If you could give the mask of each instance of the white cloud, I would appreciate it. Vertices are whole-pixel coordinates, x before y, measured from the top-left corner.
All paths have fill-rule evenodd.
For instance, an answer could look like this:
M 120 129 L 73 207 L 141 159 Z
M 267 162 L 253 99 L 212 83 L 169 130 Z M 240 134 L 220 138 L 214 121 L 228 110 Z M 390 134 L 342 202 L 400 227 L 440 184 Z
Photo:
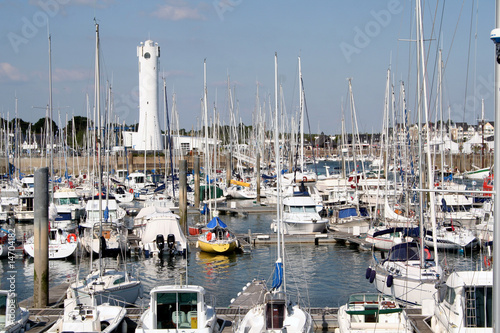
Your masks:
M 28 77 L 24 74 L 20 72 L 17 68 L 8 63 L 3 62 L 5 63 L 0 63 L 0 82 L 12 81 L 15 82 L 24 82 L 28 80 Z
M 60 82 L 87 80 L 90 76 L 88 72 L 86 71 L 75 69 L 64 69 L 59 68 L 55 69 L 52 75 L 54 83 L 55 82 Z
M 155 12 L 151 13 L 152 16 L 162 19 L 174 21 L 184 20 L 188 19 L 193 20 L 204 20 L 205 18 L 200 12 L 200 8 L 194 8 L 190 7 L 188 3 L 184 1 L 171 1 L 170 3 L 163 5 L 159 6 Z

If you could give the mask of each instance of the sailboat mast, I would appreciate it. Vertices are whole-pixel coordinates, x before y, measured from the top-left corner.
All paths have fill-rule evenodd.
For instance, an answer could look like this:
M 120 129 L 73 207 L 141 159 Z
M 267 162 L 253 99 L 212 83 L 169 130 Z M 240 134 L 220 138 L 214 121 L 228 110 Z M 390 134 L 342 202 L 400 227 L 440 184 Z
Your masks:
M 95 105 L 97 114 L 96 119 L 97 117 L 96 142 L 97 140 L 97 156 L 98 178 L 98 184 L 99 206 L 99 220 L 102 220 L 103 216 L 102 207 L 102 199 L 101 192 L 102 188 L 101 165 L 100 155 L 101 153 L 101 129 L 100 90 L 100 77 L 99 54 L 99 25 L 95 22 L 96 32 L 96 41 L 95 64 Z
M 301 157 L 300 158 L 300 163 L 301 171 L 303 174 L 304 170 L 304 117 L 303 102 L 304 104 L 303 97 L 302 77 L 301 66 L 301 59 L 299 55 L 298 59 L 299 73 L 299 90 L 300 102 L 299 100 L 300 106 L 300 149 L 301 149 L 300 153 Z
M 97 127 L 96 131 L 97 151 L 98 184 L 98 189 L 99 221 L 99 263 L 98 261 L 99 269 L 99 274 L 102 274 L 102 244 L 101 240 L 102 232 L 102 221 L 103 217 L 102 204 L 102 175 L 101 160 L 100 156 L 101 152 L 101 130 L 100 89 L 100 81 L 99 46 L 99 25 L 95 22 L 96 32 L 96 40 L 95 63 L 95 105 L 97 116 Z
M 204 112 L 205 144 L 205 173 L 204 171 L 206 182 L 206 188 L 208 188 L 209 198 L 209 204 L 211 209 L 211 191 L 210 185 L 209 160 L 208 136 L 208 98 L 206 74 L 206 58 L 204 61 L 204 98 L 203 96 L 204 102 Z M 206 220 L 210 220 L 210 213 L 209 214 L 205 214 Z M 211 212 L 210 208 L 209 212 Z
M 281 161 L 279 145 L 279 126 L 278 119 L 279 121 L 278 112 L 278 74 L 277 53 L 275 53 L 275 117 L 275 151 L 276 169 L 277 203 L 277 223 L 278 227 L 277 238 L 277 262 L 281 261 L 281 203 L 280 204 L 281 196 L 280 180 L 281 168 Z
M 51 54 L 51 37 L 50 33 L 48 37 L 49 49 L 49 110 L 50 122 L 49 126 L 50 134 L 50 144 L 51 148 L 50 165 L 50 176 L 52 179 L 53 173 L 53 147 L 54 149 L 53 143 L 53 139 L 52 118 L 52 112 L 53 108 L 52 103 L 52 75 Z
M 421 106 L 423 106 L 427 127 L 426 131 L 427 151 L 426 155 L 427 161 L 427 166 L 428 188 L 432 189 L 434 184 L 433 177 L 433 167 L 429 142 L 430 144 L 430 123 L 428 118 L 427 93 L 427 87 L 425 78 L 426 72 L 426 66 L 424 54 L 423 35 L 423 27 L 420 1 L 417 1 L 417 20 L 419 36 L 418 40 L 419 46 L 420 56 L 422 76 L 422 97 Z M 429 197 L 430 219 L 431 219 L 433 236 L 433 244 L 435 256 L 435 262 L 439 263 L 438 257 L 437 244 L 436 219 L 435 204 L 435 192 L 430 190 Z

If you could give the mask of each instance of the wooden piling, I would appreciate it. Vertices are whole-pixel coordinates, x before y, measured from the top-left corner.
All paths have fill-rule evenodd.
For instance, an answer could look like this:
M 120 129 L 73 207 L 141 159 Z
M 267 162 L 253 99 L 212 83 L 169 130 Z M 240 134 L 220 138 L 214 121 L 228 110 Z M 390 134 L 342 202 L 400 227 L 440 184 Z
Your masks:
M 48 243 L 48 237 L 49 233 L 48 220 L 49 195 L 48 184 L 48 167 L 38 169 L 35 173 L 34 180 L 34 247 L 34 306 L 39 308 L 47 306 L 49 297 L 48 290 L 49 286 Z
M 188 234 L 187 221 L 187 160 L 183 159 L 184 160 L 180 160 L 179 167 L 179 209 L 180 223 L 181 227 L 185 234 Z
M 195 195 L 194 201 L 194 205 L 196 209 L 200 209 L 200 159 L 199 155 L 198 155 L 194 157 L 194 187 L 195 185 L 194 192 L 194 197 Z

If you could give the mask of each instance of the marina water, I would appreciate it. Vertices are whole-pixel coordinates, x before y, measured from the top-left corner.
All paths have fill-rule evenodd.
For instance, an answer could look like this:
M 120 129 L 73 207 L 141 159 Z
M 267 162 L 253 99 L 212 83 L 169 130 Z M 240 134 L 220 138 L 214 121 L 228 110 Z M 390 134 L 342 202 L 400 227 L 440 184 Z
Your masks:
M 214 299 L 216 307 L 227 307 L 245 285 L 253 279 L 272 280 L 273 264 L 276 258 L 276 245 L 258 245 L 245 254 L 217 255 L 201 252 L 193 245 L 186 259 L 182 257 L 147 258 L 142 255 L 131 256 L 126 259 L 128 270 L 142 280 L 144 291 L 144 297 L 135 303 L 139 306 L 147 306 L 148 294 L 153 287 L 168 284 L 185 283 L 186 271 L 188 283 L 200 285 L 206 288 L 208 295 Z M 292 296 L 292 300 L 300 300 L 302 305 L 314 307 L 338 307 L 346 302 L 350 294 L 360 292 L 375 291 L 375 286 L 365 279 L 365 272 L 373 257 L 372 251 L 361 251 L 356 248 L 339 243 L 331 244 L 286 244 L 285 256 L 288 293 Z M 16 292 L 20 300 L 33 296 L 33 276 L 34 264 L 33 259 L 18 257 L 13 263 L 6 258 L 0 260 L 1 289 L 9 289 L 10 283 L 9 276 L 15 275 Z M 64 260 L 49 260 L 50 287 L 75 279 L 79 267 L 81 278 L 88 272 L 91 258 L 85 256 Z M 221 216 L 222 220 L 236 233 L 271 233 L 270 225 L 276 213 L 250 214 L 246 217 L 234 216 Z M 449 266 L 460 269 L 474 269 L 481 255 L 476 253 L 448 253 L 440 256 Z M 19 238 L 26 232 L 32 231 L 33 225 L 16 225 L 16 234 Z M 109 265 L 116 265 L 116 258 L 105 258 Z M 192 222 L 193 216 L 189 214 L 188 223 Z M 380 253 L 375 254 L 380 259 Z

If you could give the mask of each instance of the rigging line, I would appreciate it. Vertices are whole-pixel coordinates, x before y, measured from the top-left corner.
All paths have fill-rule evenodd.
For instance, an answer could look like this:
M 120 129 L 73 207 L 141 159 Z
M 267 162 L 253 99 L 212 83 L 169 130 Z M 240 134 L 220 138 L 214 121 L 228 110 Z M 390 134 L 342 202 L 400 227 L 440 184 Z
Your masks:
M 438 34 L 437 43 L 437 47 L 435 52 L 436 60 L 438 57 L 439 51 L 439 47 L 441 40 L 442 28 L 444 13 L 444 1 L 443 4 L 441 13 L 441 17 Z M 433 90 L 434 85 L 436 72 L 436 68 L 439 64 L 440 67 L 442 65 L 437 63 L 439 62 L 435 60 L 434 65 L 433 74 L 431 82 L 433 82 L 432 83 L 429 90 L 429 97 L 428 101 L 429 105 L 429 109 L 432 109 L 430 108 L 433 92 L 434 94 L 434 88 Z M 435 103 L 436 116 L 437 118 L 437 99 L 435 99 L 436 105 Z M 438 4 L 436 4 L 436 9 L 435 11 L 437 15 L 438 8 Z M 433 23 L 433 27 L 432 31 L 434 31 L 434 25 L 436 17 L 436 15 Z M 428 55 L 430 55 L 430 48 L 429 46 Z M 431 33 L 432 37 L 433 33 Z
M 474 0 L 472 2 L 471 18 L 470 23 L 470 31 L 469 35 L 468 52 L 467 62 L 466 75 L 465 87 L 464 96 L 463 119 L 464 124 L 465 122 L 465 116 L 467 104 L 467 96 L 468 82 L 469 76 L 470 56 L 471 45 L 472 33 L 472 28 L 474 12 Z
M 456 34 L 458 29 L 458 24 L 459 24 L 465 2 L 465 0 L 463 0 L 459 15 L 455 28 L 451 42 L 448 55 L 445 62 L 444 67 L 445 69 L 448 62 L 449 58 L 451 54 L 451 50 L 453 46 L 455 39 Z
M 434 17 L 432 21 L 432 25 L 427 53 L 425 62 L 426 64 L 426 68 L 428 68 L 427 65 L 428 65 L 431 52 L 432 36 L 434 35 L 434 31 L 436 23 L 437 12 L 438 12 L 439 1 L 436 2 L 436 7 L 434 11 Z M 428 110 L 433 110 L 430 108 L 431 104 L 432 97 L 433 91 L 433 87 L 435 80 L 435 75 L 436 61 L 434 61 L 434 67 L 432 79 L 430 82 L 429 94 L 427 102 L 428 104 Z M 436 57 L 438 52 L 438 51 L 438 47 L 436 50 Z M 432 115 L 431 113 L 430 118 Z

